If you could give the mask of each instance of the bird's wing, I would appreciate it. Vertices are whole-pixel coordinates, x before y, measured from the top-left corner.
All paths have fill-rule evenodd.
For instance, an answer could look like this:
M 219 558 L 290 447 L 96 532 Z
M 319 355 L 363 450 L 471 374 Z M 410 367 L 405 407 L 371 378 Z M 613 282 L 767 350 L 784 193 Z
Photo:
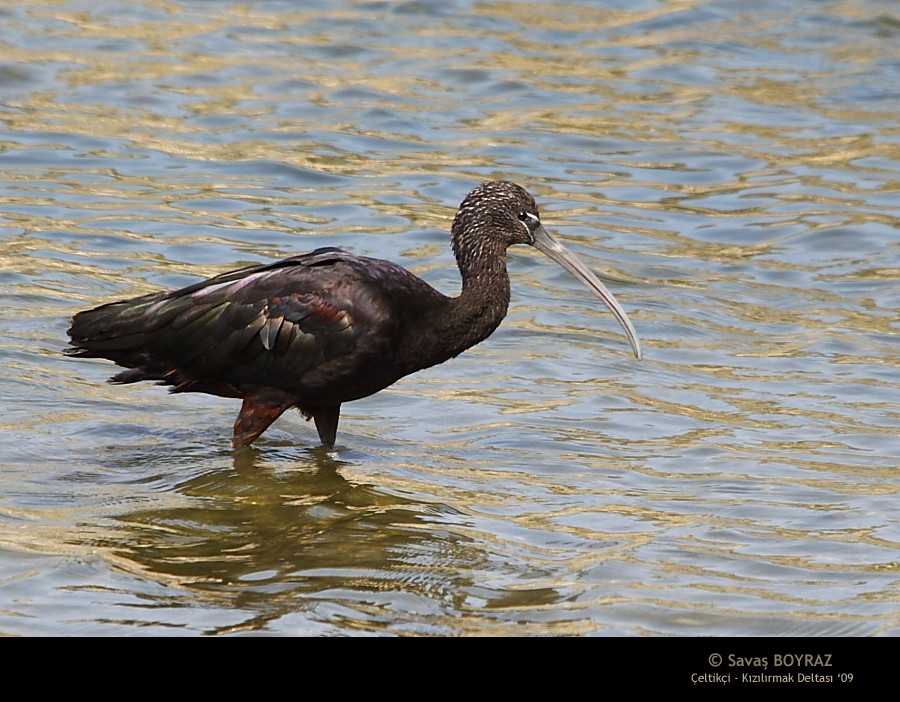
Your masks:
M 278 387 L 288 391 L 309 391 L 358 373 L 377 358 L 389 363 L 389 343 L 396 320 L 393 300 L 382 292 L 379 282 L 384 266 L 404 270 L 382 261 L 356 258 L 336 250 L 321 250 L 310 254 L 228 273 L 175 291 L 155 294 L 102 306 L 74 316 L 70 331 L 75 355 L 105 357 L 134 370 L 116 376 L 121 383 L 152 378 L 191 389 L 190 384 L 200 384 L 206 389 L 218 384 L 236 387 L 250 385 Z

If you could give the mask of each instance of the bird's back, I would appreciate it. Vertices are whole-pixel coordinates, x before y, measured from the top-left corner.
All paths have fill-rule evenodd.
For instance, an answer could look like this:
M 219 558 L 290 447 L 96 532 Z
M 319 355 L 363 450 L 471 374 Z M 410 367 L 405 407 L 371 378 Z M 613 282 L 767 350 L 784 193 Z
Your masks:
M 179 289 L 116 302 L 76 314 L 70 327 L 71 355 L 106 358 L 129 369 L 111 378 L 112 383 L 156 380 L 172 386 L 173 391 L 195 391 L 240 398 L 250 389 L 273 386 L 310 403 L 339 403 L 366 396 L 387 386 L 399 378 L 395 357 L 402 349 L 404 329 L 417 306 L 441 303 L 442 295 L 403 268 L 387 261 L 355 256 L 337 249 L 321 249 L 274 263 L 240 269 Z

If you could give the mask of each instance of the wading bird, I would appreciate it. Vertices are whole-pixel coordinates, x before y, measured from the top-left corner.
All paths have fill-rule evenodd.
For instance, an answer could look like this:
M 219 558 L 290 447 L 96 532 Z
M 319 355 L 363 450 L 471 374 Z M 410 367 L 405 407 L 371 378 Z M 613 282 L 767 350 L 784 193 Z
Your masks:
M 506 267 L 506 248 L 516 244 L 533 245 L 571 273 L 603 301 L 626 330 L 636 358 L 642 358 L 637 334 L 624 311 L 604 285 L 542 226 L 534 199 L 526 190 L 509 181 L 491 181 L 474 188 L 461 203 L 452 225 L 452 247 L 462 279 L 461 294 L 449 298 L 394 262 L 354 255 L 336 248 L 321 248 L 310 253 L 226 273 L 178 290 L 154 293 L 80 312 L 71 319 L 69 356 L 105 358 L 127 369 L 109 379 L 112 384 L 151 380 L 170 387 L 171 392 L 198 392 L 243 400 L 231 442 L 235 448 L 251 445 L 287 408 L 296 407 L 315 423 L 321 442 L 329 449 L 334 446 L 341 404 L 375 394 L 408 374 L 442 363 L 489 337 L 506 315 L 510 299 L 510 283 Z

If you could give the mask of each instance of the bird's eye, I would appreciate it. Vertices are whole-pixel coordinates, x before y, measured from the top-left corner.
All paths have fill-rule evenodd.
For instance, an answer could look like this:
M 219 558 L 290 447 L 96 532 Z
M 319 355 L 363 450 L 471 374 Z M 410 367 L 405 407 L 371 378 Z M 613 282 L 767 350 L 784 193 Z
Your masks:
M 520 211 L 518 214 L 518 219 L 523 222 L 528 221 L 530 217 L 530 215 L 525 211 Z

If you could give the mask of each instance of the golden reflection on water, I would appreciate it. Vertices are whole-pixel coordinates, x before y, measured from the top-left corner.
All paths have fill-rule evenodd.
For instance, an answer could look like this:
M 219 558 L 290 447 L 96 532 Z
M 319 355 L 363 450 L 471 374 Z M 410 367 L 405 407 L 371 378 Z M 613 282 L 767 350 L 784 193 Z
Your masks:
M 804 633 L 895 633 L 897 548 L 889 512 L 897 493 L 896 316 L 888 285 L 898 277 L 896 232 L 896 111 L 852 93 L 895 58 L 895 20 L 871 15 L 868 3 L 833 2 L 817 11 L 855 24 L 827 39 L 798 6 L 787 14 L 728 10 L 695 0 L 630 11 L 570 3 L 482 3 L 471 12 L 489 20 L 476 44 L 466 23 L 380 16 L 366 3 L 318 10 L 231 3 L 226 13 L 172 3 L 138 2 L 134 17 L 54 3 L 29 7 L 34 45 L 6 41 L 3 59 L 36 85 L 5 100 L 0 146 L 5 163 L 0 200 L 0 267 L 6 286 L 2 319 L 4 482 L 0 545 L 29 564 L 14 582 L 52 581 L 48 591 L 0 599 L 0 610 L 16 613 L 22 601 L 61 607 L 66 622 L 116 622 L 119 632 L 176 628 L 209 633 L 263 631 L 490 634 L 703 633 Z M 615 324 L 548 264 L 514 252 L 512 313 L 494 339 L 467 356 L 403 382 L 385 396 L 348 407 L 337 457 L 315 452 L 311 427 L 292 415 L 258 449 L 233 455 L 226 442 L 237 404 L 102 384 L 112 366 L 61 359 L 66 318 L 76 309 L 331 243 L 402 261 L 449 293 L 459 288 L 445 238 L 457 202 L 478 179 L 515 176 L 536 192 L 547 224 L 609 280 L 649 350 L 643 364 L 632 363 Z M 396 18 L 404 32 L 382 34 Z

